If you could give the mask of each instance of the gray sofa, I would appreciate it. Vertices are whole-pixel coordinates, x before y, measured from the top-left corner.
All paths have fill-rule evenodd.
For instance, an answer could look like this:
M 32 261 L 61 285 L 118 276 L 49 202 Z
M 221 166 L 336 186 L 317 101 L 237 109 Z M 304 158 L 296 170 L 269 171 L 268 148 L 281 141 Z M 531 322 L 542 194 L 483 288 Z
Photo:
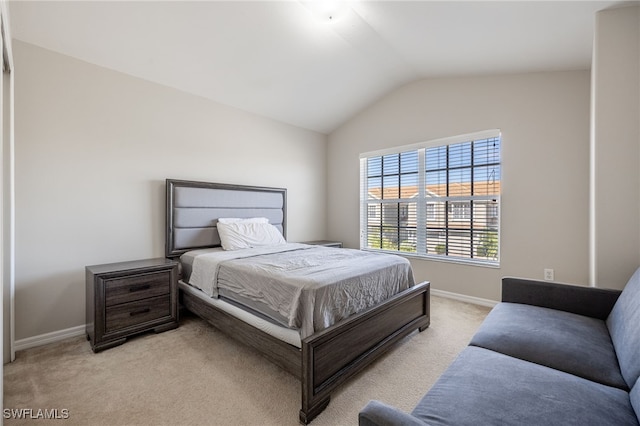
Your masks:
M 469 344 L 409 414 L 378 401 L 371 401 L 359 414 L 359 426 L 420 425 L 598 425 L 638 425 L 640 419 L 640 269 L 638 269 L 622 291 L 611 290 L 513 278 L 503 278 L 502 301 L 489 314 Z

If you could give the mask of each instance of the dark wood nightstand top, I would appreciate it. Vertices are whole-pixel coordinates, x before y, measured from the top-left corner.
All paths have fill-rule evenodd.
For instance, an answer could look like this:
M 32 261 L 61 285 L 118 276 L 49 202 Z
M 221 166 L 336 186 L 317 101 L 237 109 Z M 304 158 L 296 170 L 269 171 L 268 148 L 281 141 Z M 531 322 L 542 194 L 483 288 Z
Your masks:
M 166 266 L 168 267 L 177 263 L 177 261 L 165 258 L 154 258 L 150 259 L 146 259 L 103 264 L 86 266 L 87 270 L 94 274 L 101 274 L 120 271 L 127 271 L 139 269 L 146 269 L 156 267 L 162 267 Z
M 343 244 L 339 241 L 325 240 L 316 240 L 312 241 L 305 241 L 301 242 L 304 244 L 315 245 L 320 245 L 330 247 L 335 247 L 342 248 Z

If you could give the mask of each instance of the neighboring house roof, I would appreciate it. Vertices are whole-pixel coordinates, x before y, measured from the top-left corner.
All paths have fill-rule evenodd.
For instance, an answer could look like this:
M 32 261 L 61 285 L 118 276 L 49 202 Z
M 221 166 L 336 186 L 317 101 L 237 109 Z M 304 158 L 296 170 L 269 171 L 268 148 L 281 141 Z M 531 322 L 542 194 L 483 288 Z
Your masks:
M 375 199 L 409 199 L 418 196 L 418 186 L 408 186 L 403 187 L 369 188 L 369 197 Z M 474 187 L 473 195 L 479 196 L 492 195 L 499 195 L 501 191 L 501 185 L 500 181 L 490 181 L 486 182 L 475 182 Z M 464 183 L 449 183 L 449 196 L 467 196 L 471 195 L 471 185 L 468 181 Z M 427 195 L 433 197 L 443 197 L 448 196 L 446 192 L 447 188 L 447 184 L 435 184 L 426 186 Z
M 369 188 L 368 194 L 370 198 L 381 199 L 395 199 L 397 198 L 408 199 L 416 197 L 418 194 L 418 190 L 417 186 L 413 186 L 409 187 L 403 187 L 399 189 L 398 187 L 374 188 Z

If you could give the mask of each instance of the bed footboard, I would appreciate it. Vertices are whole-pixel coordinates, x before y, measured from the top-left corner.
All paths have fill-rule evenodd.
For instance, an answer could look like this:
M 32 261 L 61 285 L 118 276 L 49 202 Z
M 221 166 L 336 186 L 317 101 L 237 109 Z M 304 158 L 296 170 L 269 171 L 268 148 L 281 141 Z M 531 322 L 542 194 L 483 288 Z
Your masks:
M 417 329 L 421 331 L 427 328 L 430 322 L 430 282 L 423 282 L 395 296 L 384 303 L 354 316 L 327 329 L 308 337 L 302 341 L 302 406 L 299 417 L 301 423 L 307 424 L 321 412 L 329 404 L 331 392 L 347 380 L 358 373 L 393 346 L 396 342 Z
M 299 415 L 300 423 L 307 424 L 325 409 L 329 402 L 331 393 L 346 381 L 358 373 L 392 347 L 396 342 L 417 329 L 421 331 L 428 327 L 430 322 L 430 283 L 423 282 L 366 311 L 353 316 L 329 328 L 310 336 L 302 341 L 302 350 L 281 341 L 204 302 L 196 297 L 180 291 L 183 306 L 230 336 L 254 348 L 277 365 L 297 377 L 301 378 L 302 406 Z
M 242 343 L 255 349 L 272 362 L 296 377 L 300 378 L 301 364 L 300 349 L 282 341 L 244 322 L 188 293 L 181 291 L 181 302 L 188 310 L 202 318 L 227 335 Z

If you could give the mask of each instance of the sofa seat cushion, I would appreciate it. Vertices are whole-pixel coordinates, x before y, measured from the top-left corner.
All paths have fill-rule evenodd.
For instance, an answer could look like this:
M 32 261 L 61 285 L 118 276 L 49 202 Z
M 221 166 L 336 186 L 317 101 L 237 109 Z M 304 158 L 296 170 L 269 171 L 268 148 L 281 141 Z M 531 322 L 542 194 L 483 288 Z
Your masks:
M 442 425 L 560 425 L 639 425 L 632 407 L 628 393 L 620 389 L 600 384 L 560 371 L 479 347 L 468 346 L 456 359 L 414 409 L 411 414 L 431 426 Z
M 500 303 L 489 314 L 471 341 L 471 345 L 478 346 L 562 371 L 600 383 L 626 390 L 630 389 L 621 374 L 616 355 L 605 321 L 597 319 L 561 311 L 524 304 Z

